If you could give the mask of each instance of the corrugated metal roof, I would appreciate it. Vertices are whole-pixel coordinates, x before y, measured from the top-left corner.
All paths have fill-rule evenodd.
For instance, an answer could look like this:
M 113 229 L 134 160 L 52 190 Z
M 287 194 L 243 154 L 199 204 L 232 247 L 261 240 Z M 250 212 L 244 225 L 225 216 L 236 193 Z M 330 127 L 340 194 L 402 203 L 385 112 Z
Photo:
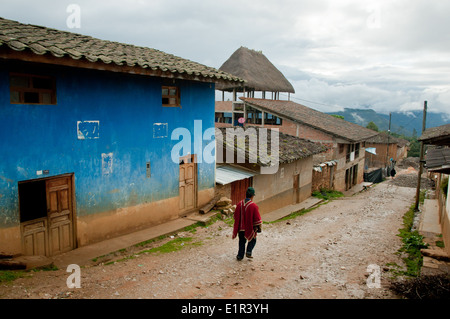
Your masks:
M 221 166 L 216 168 L 216 183 L 218 184 L 225 185 L 231 183 L 235 181 L 246 179 L 254 176 L 258 173 L 253 173 L 246 170 L 231 166 Z

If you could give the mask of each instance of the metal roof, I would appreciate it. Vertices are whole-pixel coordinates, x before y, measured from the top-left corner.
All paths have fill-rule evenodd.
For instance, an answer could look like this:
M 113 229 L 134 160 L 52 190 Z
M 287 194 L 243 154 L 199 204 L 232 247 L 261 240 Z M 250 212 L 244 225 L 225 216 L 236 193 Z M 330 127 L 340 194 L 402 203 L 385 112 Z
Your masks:
M 216 168 L 216 183 L 218 184 L 225 185 L 231 183 L 235 181 L 246 179 L 254 176 L 258 174 L 257 173 L 253 173 L 247 170 L 246 170 L 232 166 L 226 165 L 228 166 L 221 166 Z

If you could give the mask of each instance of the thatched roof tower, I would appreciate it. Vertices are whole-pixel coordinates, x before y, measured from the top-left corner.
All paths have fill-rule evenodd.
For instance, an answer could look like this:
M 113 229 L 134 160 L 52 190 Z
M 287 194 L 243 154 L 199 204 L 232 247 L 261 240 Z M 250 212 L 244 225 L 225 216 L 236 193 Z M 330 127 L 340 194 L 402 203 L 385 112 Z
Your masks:
M 234 88 L 237 92 L 248 91 L 261 91 L 295 93 L 293 86 L 291 84 L 277 68 L 259 51 L 252 50 L 244 47 L 239 47 L 231 56 L 219 69 L 220 70 L 237 76 L 247 81 L 244 87 L 233 86 L 230 84 L 217 84 L 216 89 L 224 91 L 233 91 Z

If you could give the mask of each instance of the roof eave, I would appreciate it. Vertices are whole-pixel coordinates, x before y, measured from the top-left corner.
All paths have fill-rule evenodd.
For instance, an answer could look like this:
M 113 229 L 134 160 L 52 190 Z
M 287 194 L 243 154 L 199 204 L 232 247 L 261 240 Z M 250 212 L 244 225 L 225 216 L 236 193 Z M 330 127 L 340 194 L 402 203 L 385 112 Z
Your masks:
M 125 63 L 120 65 L 113 62 L 107 63 L 101 60 L 93 62 L 89 61 L 86 57 L 81 57 L 76 59 L 68 55 L 56 56 L 50 53 L 38 54 L 29 49 L 17 50 L 12 49 L 0 42 L 0 59 L 21 61 L 54 65 L 96 70 L 105 71 L 151 76 L 166 78 L 171 78 L 212 83 L 222 83 L 235 85 L 239 86 L 244 84 L 245 80 L 235 77 L 230 79 L 230 76 L 224 75 L 221 77 L 214 75 L 202 75 L 201 73 L 193 72 L 189 74 L 188 72 L 180 72 L 168 70 L 162 70 L 159 68 L 143 67 L 139 65 L 129 65 Z
M 347 141 L 351 143 L 357 143 L 365 141 L 365 140 L 370 137 L 365 137 L 358 139 L 354 139 L 344 136 L 338 134 L 334 132 L 328 131 L 297 119 L 287 115 L 278 113 L 278 112 L 271 110 L 259 105 L 256 105 L 248 101 L 241 97 L 240 99 L 247 103 L 251 106 L 257 108 L 262 109 L 267 112 L 269 112 L 280 117 L 299 123 L 318 130 L 328 134 L 336 138 L 339 138 Z M 374 135 L 378 134 L 377 133 L 376 131 Z

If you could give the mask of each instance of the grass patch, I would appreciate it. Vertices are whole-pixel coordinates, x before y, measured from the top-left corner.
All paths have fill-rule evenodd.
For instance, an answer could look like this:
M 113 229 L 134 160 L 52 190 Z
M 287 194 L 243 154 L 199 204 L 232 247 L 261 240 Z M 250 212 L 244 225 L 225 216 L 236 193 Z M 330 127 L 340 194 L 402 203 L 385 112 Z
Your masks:
M 163 245 L 139 252 L 139 254 L 146 253 L 168 253 L 180 250 L 188 246 L 198 246 L 202 244 L 201 242 L 194 242 L 192 243 L 193 238 L 191 237 L 180 237 L 163 244 Z
M 1 271 L 0 272 L 0 283 L 12 282 L 13 281 L 19 278 L 25 277 L 28 276 L 27 272 L 25 271 L 17 271 L 3 270 Z
M 436 241 L 435 243 L 437 247 L 444 248 L 445 248 L 445 245 L 443 241 Z
M 114 264 L 115 262 L 124 261 L 129 259 L 133 259 L 137 256 L 144 253 L 154 253 L 156 252 L 165 253 L 178 250 L 188 246 L 198 246 L 203 244 L 200 242 L 195 242 L 191 243 L 192 239 L 191 237 L 179 237 L 160 246 L 155 248 L 147 249 L 137 252 L 128 252 L 128 249 L 123 249 L 104 255 L 97 257 L 92 259 L 93 263 L 103 259 L 107 259 L 111 260 L 110 256 L 116 256 L 121 254 L 123 255 L 129 253 L 130 255 L 120 259 L 107 262 L 103 263 L 106 265 Z M 189 232 L 193 234 L 196 232 L 198 227 L 207 227 L 217 221 L 222 219 L 221 213 L 220 215 L 214 217 L 205 225 L 200 222 L 195 223 L 182 229 L 181 232 Z M 144 249 L 146 247 L 156 242 L 161 241 L 168 238 L 172 234 L 166 234 L 158 237 L 141 242 L 132 246 L 139 249 L 140 248 Z M 233 219 L 231 218 L 231 223 L 233 223 Z
M 403 259 L 407 268 L 406 271 L 399 272 L 399 274 L 408 276 L 412 277 L 416 277 L 420 275 L 420 270 L 423 264 L 423 258 L 420 249 L 429 247 L 423 241 L 423 237 L 416 231 L 411 230 L 413 224 L 415 212 L 415 205 L 413 204 L 410 208 L 405 214 L 403 218 L 403 228 L 399 229 L 399 233 L 397 236 L 401 237 L 403 242 L 403 246 L 399 249 L 398 253 L 407 255 Z
M 147 249 L 140 251 L 136 253 L 133 253 L 128 256 L 115 260 L 110 261 L 105 263 L 105 265 L 110 265 L 115 263 L 124 261 L 134 259 L 138 256 L 143 254 L 154 253 L 168 253 L 180 250 L 189 246 L 198 246 L 202 245 L 202 242 L 193 242 L 193 237 L 178 237 L 160 246 Z M 147 245 L 159 239 L 150 240 L 145 242 L 145 245 Z M 139 245 L 144 246 L 144 242 L 136 245 L 135 246 Z M 168 236 L 164 236 L 165 239 Z
M 292 213 L 280 219 L 274 221 L 268 222 L 264 221 L 263 224 L 270 224 L 284 221 L 296 218 L 312 211 L 323 205 L 327 204 L 330 201 L 326 201 L 321 203 L 320 204 L 310 208 L 306 209 L 302 209 L 298 211 Z
M 232 216 L 228 217 L 223 220 L 225 224 L 226 224 L 231 227 L 235 226 L 234 225 L 234 218 L 235 217 Z
M 326 189 L 322 189 L 319 191 L 314 191 L 312 194 L 314 197 L 326 200 L 329 200 L 341 197 L 345 196 L 344 195 L 343 193 L 338 191 Z

